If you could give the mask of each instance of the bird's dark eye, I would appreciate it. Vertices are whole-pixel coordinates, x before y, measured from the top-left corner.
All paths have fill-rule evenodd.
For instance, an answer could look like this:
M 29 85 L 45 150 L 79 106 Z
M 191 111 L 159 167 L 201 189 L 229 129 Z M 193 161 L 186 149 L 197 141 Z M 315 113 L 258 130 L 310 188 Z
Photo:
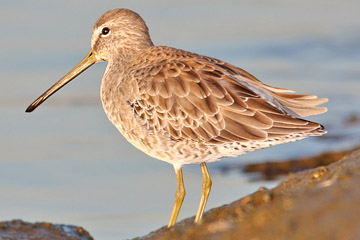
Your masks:
M 104 27 L 102 30 L 102 35 L 106 35 L 109 34 L 110 30 L 108 27 Z

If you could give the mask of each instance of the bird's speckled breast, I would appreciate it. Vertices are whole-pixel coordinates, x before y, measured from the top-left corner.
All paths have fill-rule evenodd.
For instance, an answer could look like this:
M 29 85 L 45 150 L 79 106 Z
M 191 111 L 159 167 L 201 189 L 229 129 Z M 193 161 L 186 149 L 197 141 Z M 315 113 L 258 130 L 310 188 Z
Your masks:
M 140 150 L 153 157 L 161 160 L 169 162 L 170 157 L 169 154 L 169 149 L 172 147 L 167 144 L 171 141 L 164 141 L 167 136 L 158 132 L 155 135 L 154 130 L 146 128 L 146 123 L 141 120 L 135 113 L 131 103 L 138 96 L 138 89 L 137 82 L 133 79 L 129 78 L 130 74 L 126 73 L 126 69 L 122 70 L 120 66 L 118 67 L 114 64 L 109 63 L 103 78 L 101 86 L 101 99 L 104 110 L 109 120 L 122 134 L 126 139 L 128 141 Z

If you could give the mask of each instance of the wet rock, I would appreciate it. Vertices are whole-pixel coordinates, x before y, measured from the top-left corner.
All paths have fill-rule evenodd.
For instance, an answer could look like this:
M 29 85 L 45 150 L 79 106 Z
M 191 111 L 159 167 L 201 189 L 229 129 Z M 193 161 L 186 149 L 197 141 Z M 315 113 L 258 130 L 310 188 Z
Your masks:
M 47 222 L 37 223 L 31 223 L 25 222 L 21 220 L 15 220 L 11 221 L 6 221 L 0 222 L 0 239 L 3 240 L 94 240 L 89 233 L 81 227 L 78 227 L 69 225 L 46 223 Z
M 228 205 L 213 209 L 205 213 L 202 222 L 198 224 L 193 224 L 193 218 L 186 219 L 169 229 L 164 227 L 136 240 L 165 239 L 210 239 L 214 240 L 221 239 L 264 239 L 293 240 L 314 239 L 321 240 L 342 239 L 351 240 L 360 239 L 360 149 L 340 160 L 328 166 L 293 174 L 275 188 L 270 190 L 263 188 L 256 192 Z
M 269 239 L 286 240 L 290 239 L 295 240 L 311 239 L 324 240 L 351 240 L 360 239 L 360 148 L 344 158 L 328 166 L 324 166 L 290 175 L 287 179 L 273 189 L 260 187 L 258 191 L 232 203 L 224 206 L 212 209 L 205 213 L 201 224 L 193 224 L 194 217 L 186 219 L 169 229 L 165 226 L 143 237 L 134 239 L 140 240 L 185 239 L 208 239 L 215 240 L 238 239 L 265 240 Z M 0 240 L 27 240 L 89 240 L 93 239 L 86 230 L 80 227 L 47 223 L 29 223 L 18 220 L 0 222 Z
M 298 158 L 299 159 L 290 159 L 283 161 L 274 161 L 261 163 L 249 164 L 242 166 L 244 172 L 249 173 L 261 173 L 261 179 L 270 180 L 276 179 L 281 175 L 287 174 L 293 172 L 298 172 L 307 169 L 315 168 L 321 166 L 326 166 L 341 159 L 342 158 L 360 147 L 356 147 L 356 148 L 348 150 L 337 151 L 319 154 L 314 156 Z
M 360 124 L 360 116 L 358 114 L 354 113 L 350 115 L 345 119 L 344 124 L 344 126 L 347 127 L 355 125 Z

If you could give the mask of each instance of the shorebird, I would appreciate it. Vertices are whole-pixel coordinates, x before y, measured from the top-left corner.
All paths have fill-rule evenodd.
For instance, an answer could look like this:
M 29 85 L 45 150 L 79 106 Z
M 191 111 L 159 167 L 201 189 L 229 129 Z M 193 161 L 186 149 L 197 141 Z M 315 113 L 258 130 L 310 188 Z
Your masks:
M 220 60 L 165 46 L 153 46 L 147 26 L 142 18 L 136 13 L 127 9 L 115 9 L 104 14 L 96 21 L 91 38 L 91 50 L 79 64 L 44 93 L 27 108 L 26 112 L 32 111 L 54 93 L 96 62 L 107 61 L 108 63 L 101 85 L 101 100 L 107 117 L 129 142 L 145 153 L 157 159 L 168 162 L 174 166 L 178 184 L 175 196 L 175 202 L 168 226 L 173 226 L 176 222 L 185 194 L 182 171 L 182 165 L 196 163 L 200 164 L 203 176 L 201 200 L 194 221 L 199 222 L 202 217 L 212 184 L 206 163 L 216 161 L 223 157 L 237 156 L 251 151 L 326 133 L 322 125 L 300 118 L 327 112 L 326 108 L 317 106 L 328 101 L 311 95 L 296 95 L 293 91 L 282 88 L 272 87 L 261 82 L 252 75 L 240 68 Z

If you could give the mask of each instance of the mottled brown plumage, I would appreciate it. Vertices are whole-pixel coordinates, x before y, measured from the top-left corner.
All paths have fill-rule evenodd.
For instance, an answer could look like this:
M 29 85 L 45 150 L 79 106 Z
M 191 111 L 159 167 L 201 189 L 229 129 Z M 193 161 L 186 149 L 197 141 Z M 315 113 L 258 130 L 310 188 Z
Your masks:
M 146 24 L 138 14 L 126 9 L 117 9 L 105 13 L 95 24 L 91 41 L 92 49 L 88 55 L 78 66 L 35 101 L 26 111 L 31 111 L 68 82 L 94 63 L 100 61 L 109 61 L 108 65 L 102 81 L 101 90 L 101 97 L 104 109 L 109 119 L 132 144 L 150 156 L 173 164 L 178 178 L 178 187 L 174 209 L 168 226 L 175 224 L 185 193 L 183 185 L 181 168 L 183 164 L 200 163 L 204 177 L 202 198 L 195 221 L 200 221 L 210 191 L 211 181 L 205 163 L 218 160 L 222 157 L 233 156 L 278 144 L 295 141 L 306 137 L 324 134 L 325 132 L 320 124 L 301 119 L 301 117 L 323 113 L 327 108 L 316 107 L 328 100 L 309 95 L 296 95 L 290 90 L 272 87 L 264 84 L 247 72 L 223 61 L 168 47 L 154 46 L 150 38 Z

